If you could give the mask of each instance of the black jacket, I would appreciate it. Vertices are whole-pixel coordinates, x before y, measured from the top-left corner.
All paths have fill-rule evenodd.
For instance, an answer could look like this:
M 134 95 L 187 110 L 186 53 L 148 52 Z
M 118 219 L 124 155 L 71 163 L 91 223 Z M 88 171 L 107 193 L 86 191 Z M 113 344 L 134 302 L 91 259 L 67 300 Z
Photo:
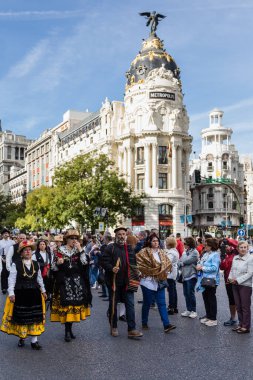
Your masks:
M 129 282 L 129 272 L 128 268 L 127 257 L 125 248 L 127 247 L 129 262 L 130 265 L 136 265 L 136 260 L 134 251 L 130 245 L 124 246 L 126 245 L 120 245 L 116 243 L 108 245 L 105 250 L 101 258 L 101 265 L 105 271 L 105 281 L 108 286 L 111 286 L 113 281 L 113 272 L 112 270 L 116 265 L 118 258 L 120 259 L 120 265 L 119 270 L 116 276 L 116 285 L 121 286 L 127 286 Z

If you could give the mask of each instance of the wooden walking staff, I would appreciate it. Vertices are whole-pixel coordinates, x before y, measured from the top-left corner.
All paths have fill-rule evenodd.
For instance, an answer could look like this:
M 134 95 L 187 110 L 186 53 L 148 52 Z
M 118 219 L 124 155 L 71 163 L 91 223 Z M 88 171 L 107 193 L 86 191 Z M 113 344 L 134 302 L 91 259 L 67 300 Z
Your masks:
M 113 322 L 114 314 L 115 302 L 116 286 L 116 279 L 117 273 L 113 273 L 113 281 L 112 288 L 113 292 L 112 299 L 112 303 L 111 320 L 111 333 L 112 331 Z M 120 263 L 120 258 L 118 258 L 115 266 L 118 270 L 119 269 Z

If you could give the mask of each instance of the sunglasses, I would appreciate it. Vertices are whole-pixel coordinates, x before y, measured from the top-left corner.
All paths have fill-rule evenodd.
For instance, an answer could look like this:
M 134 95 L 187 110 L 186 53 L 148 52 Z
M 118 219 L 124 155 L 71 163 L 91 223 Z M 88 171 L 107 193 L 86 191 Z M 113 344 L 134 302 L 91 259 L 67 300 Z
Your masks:
M 69 237 L 69 239 L 75 240 L 79 240 L 78 239 L 77 237 Z

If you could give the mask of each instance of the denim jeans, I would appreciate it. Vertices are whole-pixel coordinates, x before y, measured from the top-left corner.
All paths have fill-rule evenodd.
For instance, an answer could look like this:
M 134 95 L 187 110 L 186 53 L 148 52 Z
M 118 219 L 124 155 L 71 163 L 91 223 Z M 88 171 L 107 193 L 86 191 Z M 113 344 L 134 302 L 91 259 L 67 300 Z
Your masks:
M 169 308 L 172 309 L 177 309 L 177 296 L 176 281 L 172 279 L 167 279 L 168 286 L 167 291 L 168 289 L 169 301 Z
M 90 270 L 90 284 L 92 287 L 95 283 L 97 281 L 99 268 L 97 266 L 93 265 L 91 265 Z
M 196 312 L 196 305 L 195 288 L 197 281 L 197 279 L 195 278 L 191 278 L 191 279 L 184 281 L 183 282 L 183 291 L 186 303 L 187 310 Z
M 115 297 L 114 308 L 113 319 L 112 316 L 112 308 L 113 292 L 111 288 L 112 287 L 108 287 L 109 295 L 109 323 L 112 324 L 112 328 L 117 328 L 117 306 L 118 302 L 123 302 L 125 303 L 126 311 L 126 316 L 128 327 L 128 331 L 134 330 L 136 327 L 135 318 L 134 297 L 134 292 L 128 291 L 125 290 L 125 286 L 118 286 L 115 292 Z
M 143 286 L 141 286 L 142 291 L 143 295 L 142 316 L 142 324 L 144 325 L 148 324 L 148 319 L 150 307 L 154 298 L 157 304 L 161 319 L 165 328 L 167 326 L 170 324 L 166 307 L 165 294 L 165 289 L 154 291 L 147 288 Z

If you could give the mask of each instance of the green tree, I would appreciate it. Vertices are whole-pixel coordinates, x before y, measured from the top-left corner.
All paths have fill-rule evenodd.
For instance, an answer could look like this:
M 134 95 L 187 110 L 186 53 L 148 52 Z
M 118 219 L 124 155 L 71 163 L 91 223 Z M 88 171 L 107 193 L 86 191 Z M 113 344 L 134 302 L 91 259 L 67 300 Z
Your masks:
M 0 227 L 3 228 L 1 227 L 13 228 L 15 225 L 17 219 L 25 214 L 25 205 L 24 203 L 20 204 L 16 204 L 11 202 L 11 196 L 9 195 L 5 195 L 2 193 L 0 193 Z
M 54 184 L 57 190 L 53 202 L 51 205 L 56 220 L 67 225 L 72 220 L 76 221 L 82 226 L 86 225 L 93 229 L 97 228 L 99 218 L 95 218 L 93 214 L 96 207 L 107 208 L 109 212 L 108 221 L 110 225 L 115 225 L 117 218 L 121 215 L 128 217 L 132 216 L 136 207 L 140 206 L 143 195 L 136 196 L 123 178 L 120 177 L 115 167 L 114 162 L 102 153 L 100 156 L 80 155 L 55 171 Z

